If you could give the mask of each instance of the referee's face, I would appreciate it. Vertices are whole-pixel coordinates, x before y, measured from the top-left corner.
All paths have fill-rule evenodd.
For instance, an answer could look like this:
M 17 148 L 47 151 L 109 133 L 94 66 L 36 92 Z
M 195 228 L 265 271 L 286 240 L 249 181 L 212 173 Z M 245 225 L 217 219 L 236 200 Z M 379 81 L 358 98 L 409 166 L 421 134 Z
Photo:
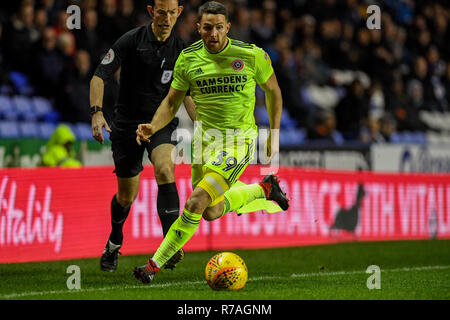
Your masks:
M 169 36 L 177 20 L 183 9 L 183 7 L 178 5 L 178 0 L 155 0 L 153 7 L 149 5 L 147 7 L 148 12 L 153 18 L 153 28 L 154 32 L 158 35 Z
M 197 28 L 206 47 L 211 53 L 215 53 L 219 52 L 226 46 L 227 42 L 227 35 L 231 25 L 223 14 L 218 14 L 204 13 L 201 18 L 200 23 L 197 24 Z

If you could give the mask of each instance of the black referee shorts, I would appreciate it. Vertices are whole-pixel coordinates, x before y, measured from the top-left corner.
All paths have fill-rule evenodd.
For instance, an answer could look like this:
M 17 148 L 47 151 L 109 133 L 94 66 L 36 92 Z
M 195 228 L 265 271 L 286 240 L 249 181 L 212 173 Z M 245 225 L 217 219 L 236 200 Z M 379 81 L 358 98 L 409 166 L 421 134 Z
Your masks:
M 137 124 L 112 123 L 111 127 L 112 131 L 110 135 L 110 139 L 112 143 L 112 150 L 115 167 L 114 174 L 115 172 L 117 177 L 126 178 L 133 177 L 139 174 L 144 169 L 142 164 L 143 160 L 144 150 L 147 149 L 149 160 L 153 149 L 162 144 L 171 144 L 176 145 L 178 141 L 172 141 L 171 138 L 172 134 L 178 125 L 178 118 L 174 118 L 168 125 L 151 137 L 149 143 L 144 142 L 140 145 L 137 144 L 136 137 Z

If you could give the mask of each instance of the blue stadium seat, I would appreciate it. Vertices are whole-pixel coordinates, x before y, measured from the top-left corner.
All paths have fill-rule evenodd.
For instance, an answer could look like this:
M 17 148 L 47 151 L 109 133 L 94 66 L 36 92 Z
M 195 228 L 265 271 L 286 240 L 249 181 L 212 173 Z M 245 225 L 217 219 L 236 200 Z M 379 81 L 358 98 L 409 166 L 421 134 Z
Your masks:
M 40 137 L 40 133 L 38 123 L 33 121 L 21 121 L 23 122 L 19 122 L 19 131 L 22 138 L 38 138 Z
M 15 121 L 0 121 L 0 138 L 16 139 L 20 137 L 19 127 L 17 122 Z
M 39 134 L 40 138 L 45 139 L 49 139 L 53 133 L 56 128 L 57 125 L 55 123 L 43 122 L 45 123 L 40 123 L 38 124 L 39 130 Z
M 84 140 L 94 140 L 94 138 L 92 136 L 92 134 L 91 125 L 90 125 L 86 123 L 77 123 L 74 127 L 74 132 L 77 138 L 77 139 Z M 108 133 L 108 139 L 109 137 L 109 133 L 104 130 L 103 129 L 103 134 L 106 140 L 105 132 Z
M 34 110 L 40 120 L 44 119 L 45 115 L 53 111 L 53 109 L 52 105 L 49 100 L 46 99 L 42 97 L 40 97 L 36 96 L 32 98 L 32 104 L 34 108 Z
M 34 92 L 34 88 L 30 85 L 30 83 L 29 79 L 27 75 L 21 72 L 15 71 L 11 71 L 9 74 L 9 78 L 13 84 L 15 89 L 22 95 L 29 95 L 33 93 Z
M 270 125 L 268 114 L 266 109 L 262 107 L 255 107 L 255 119 L 258 125 L 265 126 L 269 127 Z
M 418 132 L 415 132 L 415 137 L 416 143 L 423 144 L 427 144 L 427 139 L 425 133 L 420 131 L 416 131 Z
M 17 111 L 14 107 L 12 103 L 10 98 L 7 96 L 4 95 L 0 96 L 0 119 L 9 120 L 17 120 L 18 116 L 18 112 Z
M 37 119 L 37 115 L 34 109 L 32 104 L 31 99 L 25 96 L 14 96 L 11 100 L 13 105 L 17 111 L 19 116 L 19 119 L 21 119 L 29 121 L 36 121 Z
M 304 143 L 306 138 L 306 131 L 303 129 L 286 129 L 288 130 L 283 130 L 282 134 L 280 134 L 280 146 L 283 147 L 289 147 L 296 146 L 300 145 Z
M 296 128 L 297 124 L 295 120 L 294 120 L 289 114 L 286 110 L 282 113 L 281 122 L 281 128 L 286 129 L 292 129 Z M 268 111 L 264 110 L 266 113 L 267 115 L 267 112 Z

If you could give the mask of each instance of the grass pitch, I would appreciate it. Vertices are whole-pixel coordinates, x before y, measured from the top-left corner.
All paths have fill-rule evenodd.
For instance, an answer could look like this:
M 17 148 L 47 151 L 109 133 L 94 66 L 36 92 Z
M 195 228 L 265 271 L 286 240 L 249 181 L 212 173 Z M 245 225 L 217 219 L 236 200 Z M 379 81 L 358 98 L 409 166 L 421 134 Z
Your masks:
M 424 241 L 380 242 L 362 243 L 345 243 L 330 245 L 303 247 L 256 250 L 232 250 L 245 260 L 249 269 L 249 279 L 244 289 L 236 292 L 216 291 L 211 290 L 204 279 L 204 271 L 207 261 L 217 252 L 187 252 L 185 259 L 174 271 L 162 270 L 155 278 L 151 285 L 143 285 L 133 277 L 132 271 L 135 266 L 144 264 L 148 256 L 119 256 L 119 268 L 113 273 L 102 272 L 99 268 L 99 258 L 78 260 L 0 265 L 0 300 L 39 299 L 51 300 L 88 299 L 198 300 L 250 300 L 361 299 L 365 300 L 414 299 L 426 300 L 431 299 L 450 300 L 450 240 L 430 240 Z M 67 281 L 71 274 L 66 271 L 70 265 L 80 266 L 81 276 L 81 290 L 71 290 L 67 289 Z M 365 271 L 371 265 L 378 265 L 381 270 L 380 289 L 368 289 L 367 280 L 371 275 Z

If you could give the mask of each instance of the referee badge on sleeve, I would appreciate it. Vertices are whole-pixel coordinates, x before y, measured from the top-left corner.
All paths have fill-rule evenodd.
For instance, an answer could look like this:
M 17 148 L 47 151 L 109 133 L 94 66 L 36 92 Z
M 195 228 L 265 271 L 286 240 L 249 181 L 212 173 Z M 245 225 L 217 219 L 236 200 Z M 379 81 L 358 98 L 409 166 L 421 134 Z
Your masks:
M 164 70 L 161 78 L 161 83 L 164 84 L 168 83 L 171 79 L 172 78 L 173 70 Z
M 103 59 L 102 58 L 101 64 L 106 65 L 110 63 L 114 60 L 115 54 L 113 49 L 111 48 L 106 54 Z

